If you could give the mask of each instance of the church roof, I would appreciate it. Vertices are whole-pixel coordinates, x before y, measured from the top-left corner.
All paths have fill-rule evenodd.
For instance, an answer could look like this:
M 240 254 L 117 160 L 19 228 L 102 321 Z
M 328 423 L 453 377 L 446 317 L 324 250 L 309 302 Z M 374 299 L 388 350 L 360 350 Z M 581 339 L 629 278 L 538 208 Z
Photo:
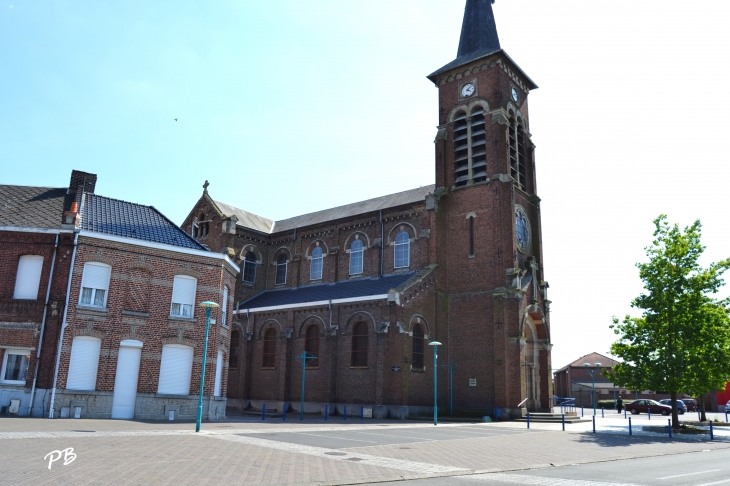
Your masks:
M 427 194 L 432 193 L 435 189 L 435 185 L 429 185 L 414 189 L 324 210 L 277 221 L 266 218 L 218 201 L 214 201 L 223 214 L 228 216 L 235 215 L 238 219 L 237 225 L 268 234 L 292 230 L 294 229 L 358 215 L 408 204 L 423 202 Z

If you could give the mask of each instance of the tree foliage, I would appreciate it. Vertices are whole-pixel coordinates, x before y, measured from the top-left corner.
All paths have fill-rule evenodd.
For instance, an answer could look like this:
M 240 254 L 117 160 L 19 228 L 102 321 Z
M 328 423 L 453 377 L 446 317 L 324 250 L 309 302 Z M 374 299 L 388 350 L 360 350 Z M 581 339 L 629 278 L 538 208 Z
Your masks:
M 636 264 L 646 291 L 633 300 L 632 307 L 643 311 L 640 317 L 627 316 L 621 321 L 614 317 L 611 327 L 620 339 L 611 346 L 612 353 L 624 361 L 614 366 L 611 377 L 620 386 L 636 390 L 657 390 L 671 393 L 674 402 L 677 393 L 686 393 L 694 396 L 724 388 L 726 382 L 730 380 L 730 299 L 719 300 L 714 296 L 724 284 L 722 275 L 730 266 L 730 259 L 704 267 L 697 262 L 705 249 L 701 244 L 701 224 L 699 220 L 682 231 L 676 224 L 671 226 L 663 215 L 654 220 L 655 230 L 653 243 L 645 249 L 649 262 Z M 678 423 L 675 403 L 673 409 L 674 423 Z

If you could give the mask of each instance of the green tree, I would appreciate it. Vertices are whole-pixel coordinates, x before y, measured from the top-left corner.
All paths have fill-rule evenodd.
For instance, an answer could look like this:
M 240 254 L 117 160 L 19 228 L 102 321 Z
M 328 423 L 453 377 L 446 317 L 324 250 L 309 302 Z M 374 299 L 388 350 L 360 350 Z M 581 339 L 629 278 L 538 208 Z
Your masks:
M 618 385 L 637 390 L 646 389 L 668 391 L 672 396 L 672 427 L 679 427 L 676 400 L 677 394 L 684 393 L 694 396 L 721 389 L 730 378 L 730 299 L 718 300 L 714 296 L 724 284 L 722 275 L 730 266 L 730 259 L 703 268 L 697 263 L 705 248 L 701 243 L 701 224 L 699 220 L 682 230 L 676 225 L 670 226 L 664 214 L 654 220 L 655 226 L 654 239 L 650 247 L 645 248 L 649 262 L 636 264 L 646 291 L 632 301 L 632 307 L 642 310 L 641 317 L 626 316 L 621 322 L 615 316 L 611 327 L 620 338 L 611 347 L 611 352 L 624 361 L 614 366 L 611 377 Z

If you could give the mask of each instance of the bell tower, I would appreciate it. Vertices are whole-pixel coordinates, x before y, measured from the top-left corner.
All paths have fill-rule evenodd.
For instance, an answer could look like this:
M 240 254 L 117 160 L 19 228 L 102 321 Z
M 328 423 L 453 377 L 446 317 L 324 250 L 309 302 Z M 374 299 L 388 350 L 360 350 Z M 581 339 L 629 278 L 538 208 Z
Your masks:
M 540 200 L 536 193 L 534 147 L 529 129 L 528 96 L 537 86 L 501 47 L 492 6 L 494 0 L 467 0 L 456 59 L 427 76 L 439 90 L 439 124 L 435 142 L 436 222 L 435 242 L 438 267 L 438 289 L 437 307 L 440 341 L 446 343 L 449 359 L 457 362 L 454 380 L 454 406 L 468 408 L 499 407 L 504 415 L 519 415 L 522 407 L 535 411 L 548 409 L 551 392 L 549 318 L 543 269 L 540 218 Z

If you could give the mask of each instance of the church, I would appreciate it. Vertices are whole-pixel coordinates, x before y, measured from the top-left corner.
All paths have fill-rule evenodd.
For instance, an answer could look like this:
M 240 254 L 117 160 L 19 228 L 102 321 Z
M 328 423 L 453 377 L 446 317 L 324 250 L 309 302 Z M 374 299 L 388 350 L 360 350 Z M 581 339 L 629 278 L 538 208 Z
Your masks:
M 306 413 L 322 413 L 326 405 L 331 413 L 357 413 L 365 406 L 376 417 L 428 416 L 434 412 L 434 372 L 438 374 L 438 404 L 442 415 L 453 404 L 453 415 L 471 416 L 494 415 L 498 408 L 502 417 L 517 417 L 528 411 L 548 411 L 552 392 L 549 306 L 542 254 L 540 199 L 536 192 L 535 149 L 529 127 L 528 96 L 537 86 L 500 46 L 491 0 L 467 0 L 457 58 L 426 77 L 440 90 L 434 160 L 435 184 L 278 221 L 255 214 L 213 198 L 205 184 L 204 191 L 181 227 L 210 250 L 228 255 L 241 269 L 236 285 L 226 372 L 228 407 L 299 411 L 302 400 Z M 435 370 L 432 343 L 438 341 L 438 366 Z M 306 351 L 306 388 L 302 387 L 303 358 Z

